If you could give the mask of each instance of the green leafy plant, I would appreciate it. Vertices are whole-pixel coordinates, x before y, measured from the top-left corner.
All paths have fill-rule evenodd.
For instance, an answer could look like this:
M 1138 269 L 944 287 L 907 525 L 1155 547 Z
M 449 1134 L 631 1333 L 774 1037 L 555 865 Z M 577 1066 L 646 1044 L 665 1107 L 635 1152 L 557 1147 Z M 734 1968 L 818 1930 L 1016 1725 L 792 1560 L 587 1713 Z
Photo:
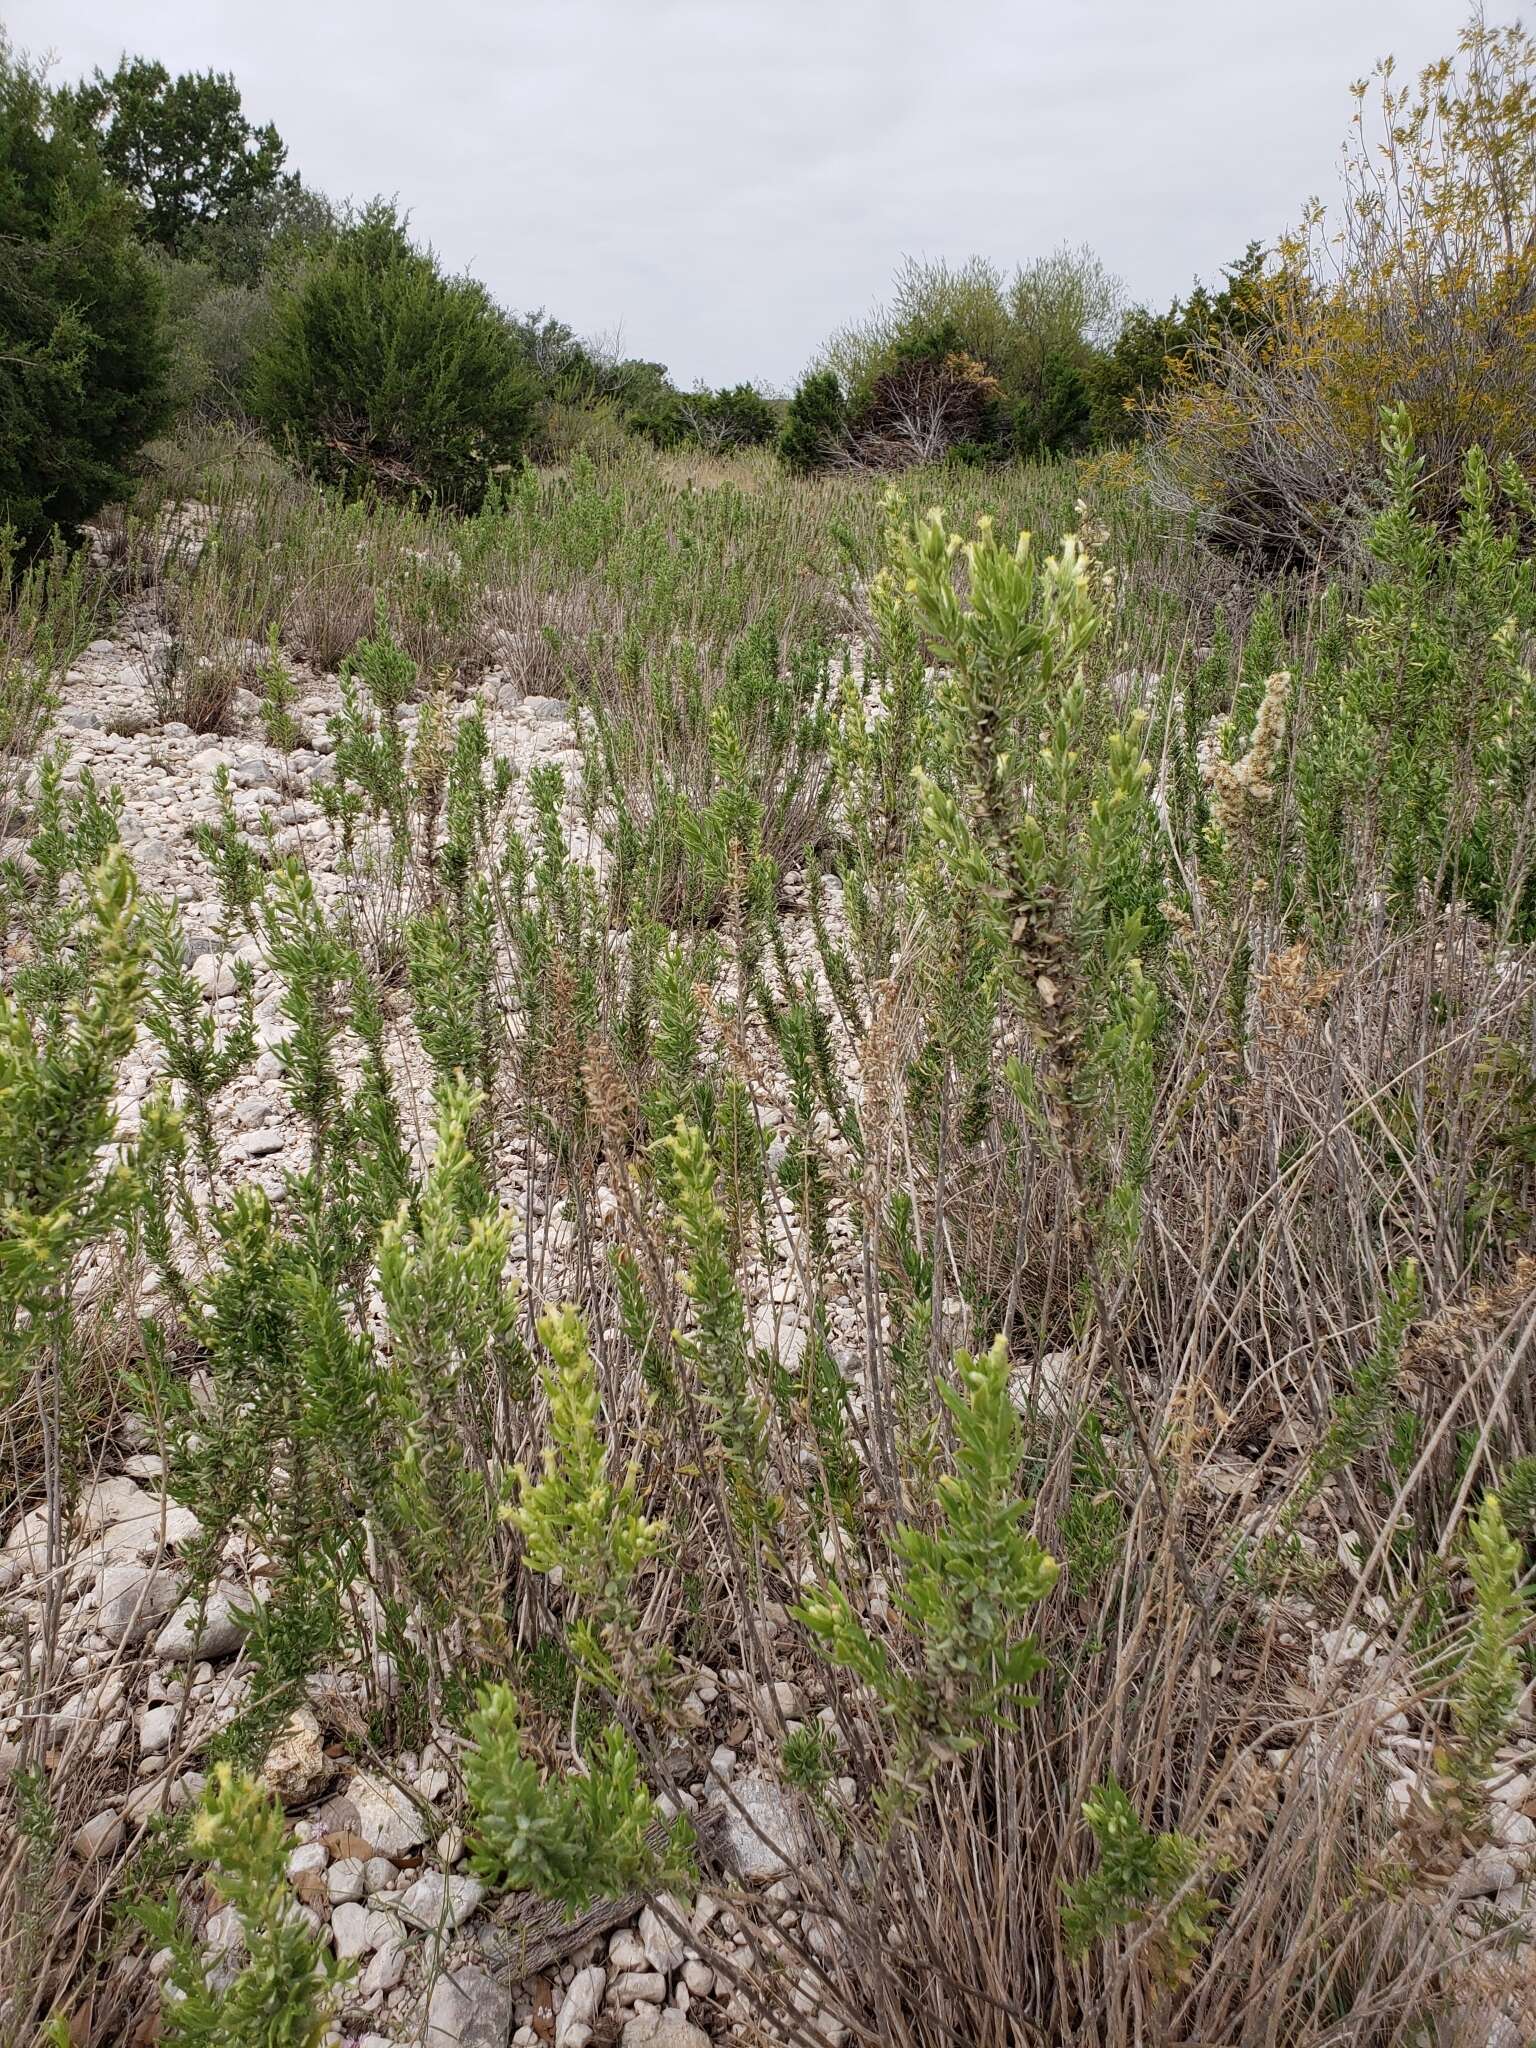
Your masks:
M 1021 1423 L 1009 1397 L 1007 1348 L 1000 1338 L 981 1358 L 962 1351 L 956 1358 L 957 1385 L 940 1387 L 955 1435 L 953 1469 L 939 1477 L 934 1528 L 902 1524 L 895 1535 L 900 1584 L 894 1600 L 910 1628 L 910 1664 L 871 1633 L 839 1586 L 824 1583 L 796 1611 L 829 1657 L 871 1687 L 896 1723 L 898 1745 L 889 1788 L 898 1801 L 909 1795 L 909 1773 L 921 1783 L 943 1753 L 971 1747 L 1018 1705 L 1030 1703 L 1026 1689 L 1044 1666 L 1033 1637 L 1018 1634 L 1021 1620 L 1055 1585 L 1059 1567 L 1022 1525 L 1030 1504 L 1014 1490 L 1023 1452 Z
M 1425 465 L 1406 406 L 1383 413 L 1381 441 L 1389 501 L 1369 531 L 1378 572 L 1365 596 L 1362 623 L 1337 681 L 1319 706 L 1296 750 L 1300 822 L 1310 906 L 1324 917 L 1346 916 L 1362 885 L 1361 860 L 1378 860 L 1397 919 L 1412 919 L 1422 890 L 1466 903 L 1479 915 L 1527 937 L 1536 927 L 1536 888 L 1527 842 L 1525 799 L 1536 750 L 1536 693 L 1522 644 L 1536 622 L 1536 579 L 1521 529 L 1528 526 L 1528 487 L 1512 467 L 1497 481 L 1479 446 L 1465 454 L 1456 524 L 1441 525 L 1424 505 Z
M 136 920 L 132 870 L 120 852 L 107 856 L 91 880 L 92 974 L 90 985 L 62 1010 L 55 1029 L 47 1032 L 11 995 L 0 991 L 0 1322 L 0 1389 L 9 1403 L 30 1368 L 70 1349 L 73 1315 L 69 1282 L 77 1255 L 128 1217 L 136 1194 L 130 1164 L 111 1158 L 117 1068 L 134 1041 L 144 976 L 144 947 Z
M 5 524 L 30 552 L 46 545 L 55 526 L 71 537 L 102 505 L 129 494 L 133 455 L 166 420 L 166 355 L 159 288 L 134 238 L 135 214 L 128 197 L 112 185 L 91 141 L 52 108 L 43 75 L 0 45 L 0 208 L 8 225 L 0 253 L 0 503 Z
M 562 1589 L 575 1611 L 569 1639 L 575 1656 L 592 1681 L 616 1693 L 620 1688 L 620 1665 L 632 1670 L 637 1661 L 639 1617 L 632 1593 L 636 1576 L 668 1540 L 667 1524 L 641 1514 L 637 1466 L 632 1462 L 618 1485 L 610 1476 L 610 1451 L 599 1432 L 600 1406 L 596 1372 L 581 1317 L 568 1307 L 542 1316 L 538 1332 L 551 1361 L 542 1374 L 553 1441 L 544 1451 L 542 1473 L 535 1481 L 522 1466 L 513 1475 L 514 1497 L 502 1511 L 524 1540 L 528 1564 L 539 1573 L 560 1572 Z
M 665 1891 L 687 1894 L 693 1887 L 690 1826 L 681 1817 L 666 1824 L 641 1779 L 636 1752 L 617 1726 L 610 1727 L 587 1755 L 580 1775 L 544 1776 L 524 1754 L 517 1699 L 506 1685 L 488 1689 L 468 1727 L 473 1747 L 466 1758 L 465 1775 L 474 1828 L 471 1852 L 474 1867 L 491 1882 L 529 1890 L 561 1903 L 573 1915 L 599 1899 Z
M 1517 1647 L 1529 1617 L 1528 1602 L 1521 1588 L 1525 1562 L 1520 1544 L 1508 1532 L 1498 1493 L 1486 1492 L 1468 1531 L 1467 1568 L 1474 1592 L 1470 1639 L 1452 1680 L 1451 1703 L 1456 1740 L 1452 1753 L 1452 1771 L 1458 1782 L 1480 1792 L 1500 1745 L 1506 1740 L 1523 1679 Z
M 231 76 L 212 72 L 172 76 L 162 63 L 125 56 L 110 77 L 98 69 L 91 80 L 58 96 L 61 111 L 90 129 L 111 178 L 136 201 L 140 236 L 173 257 L 210 259 L 225 277 L 250 283 L 259 270 L 263 246 L 297 193 L 298 179 L 282 170 L 287 151 L 271 123 L 257 129 L 245 116 L 240 92 Z
M 220 1981 L 202 1944 L 186 1929 L 175 1899 L 138 1909 L 151 1940 L 171 1951 L 160 2037 L 175 2048 L 319 2048 L 334 2020 L 350 1969 L 314 1938 L 286 1881 L 287 1832 L 281 1807 L 265 1789 L 224 1762 L 216 1766 L 202 1807 L 192 1822 L 189 1839 L 193 1853 L 206 1861 L 224 1899 L 238 1917 L 243 1945 L 242 1959 L 227 1982 Z
M 691 1307 L 692 1326 L 674 1339 L 679 1358 L 702 1394 L 707 1420 L 720 1448 L 724 1484 L 741 1531 L 768 1536 L 782 1511 L 770 1485 L 766 1405 L 753 1381 L 743 1302 L 733 1268 L 726 1217 L 716 1195 L 716 1163 L 701 1130 L 681 1125 L 657 1144 L 672 1181 L 675 1221 L 688 1259 L 679 1281 Z
M 1302 1479 L 1285 1512 L 1283 1525 L 1290 1532 L 1330 1479 L 1350 1468 L 1383 1437 L 1396 1408 L 1402 1351 L 1410 1327 L 1419 1311 L 1420 1283 L 1416 1262 L 1407 1259 L 1397 1270 L 1383 1304 L 1376 1344 L 1359 1366 L 1348 1391 L 1335 1398 L 1322 1440 L 1309 1457 Z
M 842 388 L 834 371 L 812 372 L 804 378 L 791 399 L 778 445 L 781 457 L 791 471 L 802 474 L 824 467 L 836 458 L 846 426 L 846 409 Z
M 1154 1929 L 1152 1945 L 1158 1977 L 1174 1985 L 1188 1976 L 1209 1940 L 1216 1904 L 1194 1880 L 1202 1862 L 1198 1844 L 1179 1832 L 1155 1832 L 1145 1827 L 1119 1784 L 1111 1777 L 1096 1787 L 1082 1808 L 1098 1850 L 1098 1869 L 1068 1886 L 1062 1916 L 1069 1952 L 1079 1959 L 1115 1930 L 1144 1922 Z
M 1034 1062 L 1012 1061 L 1007 1080 L 1041 1138 L 1066 1164 L 1079 1210 L 1075 1227 L 1101 1249 L 1126 1246 L 1135 1230 L 1156 1065 L 1160 997 L 1141 956 L 1156 941 L 1162 865 L 1148 792 L 1142 713 L 1115 723 L 1114 707 L 1086 673 L 1084 657 L 1102 627 L 1099 586 L 1086 553 L 1073 535 L 1042 566 L 1026 534 L 1006 548 L 985 519 L 975 540 L 964 543 L 936 509 L 892 528 L 877 601 L 885 612 L 908 610 L 948 675 L 939 692 L 934 766 L 924 777 L 924 857 L 965 925 L 956 933 L 970 967 L 1017 1005 L 1036 1052 Z M 967 943 L 969 930 L 983 937 L 985 953 Z

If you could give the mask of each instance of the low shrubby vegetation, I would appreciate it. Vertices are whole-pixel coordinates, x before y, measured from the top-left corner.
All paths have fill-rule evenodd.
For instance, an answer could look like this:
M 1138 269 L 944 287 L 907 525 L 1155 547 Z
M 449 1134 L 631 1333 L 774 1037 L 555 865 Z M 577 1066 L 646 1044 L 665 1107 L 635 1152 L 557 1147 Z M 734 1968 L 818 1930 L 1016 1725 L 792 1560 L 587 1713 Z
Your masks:
M 1207 534 L 1274 563 L 1314 562 L 1349 546 L 1380 493 L 1377 425 L 1382 405 L 1405 402 L 1415 418 L 1438 516 L 1454 518 L 1462 463 L 1474 442 L 1495 469 L 1511 460 L 1528 480 L 1534 470 L 1531 431 L 1533 248 L 1524 227 L 1536 188 L 1536 44 L 1519 25 L 1496 29 L 1480 17 L 1463 33 L 1457 55 L 1404 86 L 1388 64 L 1356 89 L 1358 115 L 1345 156 L 1343 199 L 1335 209 L 1314 206 L 1278 247 L 1257 286 L 1257 315 L 1205 331 L 1153 411 L 1163 430 L 1159 475 L 1172 502 L 1194 510 Z
M 1529 2036 L 1536 1265 L 1536 520 L 1516 409 L 1477 420 L 1428 359 L 1399 387 L 1394 271 L 1380 278 L 1370 366 L 1351 340 L 1359 272 L 1323 292 L 1297 245 L 1160 314 L 1132 312 L 1082 251 L 1022 268 L 910 266 L 889 310 L 839 336 L 785 408 L 740 385 L 697 395 L 441 272 L 390 211 L 333 217 L 245 270 L 220 253 L 228 220 L 140 194 L 140 234 L 263 308 L 227 405 L 197 400 L 75 551 L 29 527 L 4 559 L 0 1145 L 0 2042 L 393 2039 L 853 2043 L 1486 2043 Z M 1481 27 L 1424 90 L 1450 159 L 1519 164 L 1530 46 Z M 1304 521 L 1260 477 L 1264 380 L 1370 421 Z M 1463 176 L 1454 306 L 1482 345 L 1504 289 Z M 126 65 L 91 119 L 244 117 Z M 18 134 L 87 147 L 12 59 Z M 276 204 L 281 147 L 235 124 L 232 169 Z M 144 265 L 95 159 L 68 157 L 113 219 L 114 263 Z M 1513 271 L 1534 217 L 1508 185 Z
M 431 255 L 415 249 L 391 209 L 375 206 L 342 230 L 278 295 L 250 372 L 250 409 L 279 447 L 288 447 L 316 475 L 355 496 L 369 491 L 417 494 L 456 510 L 476 511 L 496 479 L 515 465 L 530 422 L 534 390 L 514 335 L 477 282 L 445 278 Z

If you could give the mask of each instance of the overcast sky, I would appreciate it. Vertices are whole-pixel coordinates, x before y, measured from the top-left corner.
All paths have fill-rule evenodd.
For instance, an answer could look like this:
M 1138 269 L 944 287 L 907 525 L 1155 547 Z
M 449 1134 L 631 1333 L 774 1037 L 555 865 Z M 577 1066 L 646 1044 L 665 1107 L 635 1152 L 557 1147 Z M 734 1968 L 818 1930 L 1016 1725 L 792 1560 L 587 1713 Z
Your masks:
M 252 119 L 276 122 L 304 179 L 336 197 L 396 196 L 451 268 L 473 270 L 514 311 L 544 305 L 585 334 L 622 330 L 624 352 L 667 362 L 678 381 L 792 383 L 827 332 L 878 299 L 904 252 L 960 259 L 976 251 L 1008 267 L 1065 241 L 1090 243 L 1137 297 L 1160 303 L 1291 221 L 1310 192 L 1331 196 L 1351 107 L 1347 85 L 1389 50 L 1411 70 L 1452 48 L 1465 0 L 968 0 L 0 0 L 0 18 L 20 49 L 56 57 L 55 78 L 69 80 L 130 51 L 181 69 L 233 71 Z

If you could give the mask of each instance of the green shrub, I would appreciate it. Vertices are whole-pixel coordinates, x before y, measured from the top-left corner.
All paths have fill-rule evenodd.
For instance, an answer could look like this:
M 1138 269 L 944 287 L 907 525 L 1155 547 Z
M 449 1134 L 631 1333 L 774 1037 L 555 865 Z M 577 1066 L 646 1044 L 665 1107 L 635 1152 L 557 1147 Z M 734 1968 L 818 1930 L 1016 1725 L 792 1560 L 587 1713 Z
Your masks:
M 815 1587 L 797 1612 L 829 1660 L 869 1687 L 895 1722 L 898 1748 L 885 1791 L 898 1811 L 941 1760 L 973 1747 L 1035 1697 L 1025 1690 L 1046 1666 L 1034 1636 L 1022 1633 L 1023 1619 L 1052 1591 L 1060 1567 L 1023 1525 L 1031 1504 L 1016 1491 L 1023 1432 L 1008 1392 L 1009 1362 L 1000 1338 L 979 1358 L 961 1350 L 956 1359 L 957 1386 L 939 1385 L 956 1436 L 952 1471 L 942 1479 L 934 1528 L 900 1524 L 894 1534 L 900 1577 L 895 1603 L 909 1624 L 922 1663 L 905 1670 L 867 1629 L 839 1586 Z
M 792 397 L 778 445 L 780 455 L 791 470 L 803 474 L 825 466 L 836 452 L 846 424 L 846 407 L 839 379 L 833 371 L 808 373 Z
M 692 1891 L 692 1828 L 681 1817 L 667 1825 L 641 1778 L 635 1750 L 616 1724 L 588 1749 L 581 1774 L 543 1776 L 524 1755 L 517 1698 L 507 1685 L 488 1688 L 468 1729 L 474 1746 L 466 1759 L 466 1780 L 474 1826 L 471 1843 L 473 1868 L 489 1881 L 559 1901 L 574 1915 L 602 1898 L 622 1898 L 631 1892 Z
M 0 839 L 10 837 L 14 813 L 30 760 L 38 751 L 55 703 L 55 691 L 76 656 L 96 630 L 102 594 L 100 580 L 92 573 L 84 550 L 69 550 L 60 542 L 23 564 L 17 535 L 0 533 L 0 588 L 9 599 L 0 612 Z
M 0 1214 L 0 1408 L 11 1400 L 34 1369 L 56 1369 L 73 1342 L 72 1270 L 78 1254 L 123 1219 L 135 1189 L 128 1167 L 110 1157 L 116 1124 L 112 1103 L 113 1075 L 134 1039 L 144 971 L 143 941 L 135 925 L 133 873 L 120 849 L 112 848 L 92 879 L 88 920 L 51 928 L 55 943 L 66 934 L 83 957 L 84 982 L 59 1005 L 0 993 L 0 1159 Z
M 268 1791 L 220 1763 L 190 1833 L 194 1851 L 207 1858 L 220 1894 L 239 1916 L 243 1961 L 225 1985 L 210 1971 L 209 1952 L 185 1929 L 174 1900 L 140 1909 L 151 1939 L 171 1951 L 167 2003 L 160 2037 L 172 2048 L 234 2048 L 234 2044 L 261 2044 L 261 2048 L 318 2048 L 328 2036 L 341 1991 L 354 1967 L 337 1960 L 304 1923 L 286 1882 L 287 1833 L 282 1808 Z
M 1034 457 L 1071 453 L 1087 445 L 1092 433 L 1093 419 L 1088 380 L 1081 365 L 1065 353 L 1053 353 L 1045 362 L 1039 401 L 1022 403 L 1015 412 L 1014 443 L 1018 454 Z
M 1117 320 L 1121 286 L 1089 249 L 1064 246 L 1016 270 L 1011 278 L 981 258 L 957 267 L 908 259 L 898 272 L 890 302 L 838 333 L 823 353 L 820 369 L 838 375 L 848 393 L 857 452 L 870 467 L 890 467 L 943 458 L 956 443 L 984 447 L 1006 440 L 1009 421 L 1021 452 L 1032 455 L 1068 452 L 1087 444 L 1093 427 L 1088 381 Z
M 691 436 L 704 447 L 721 448 L 764 445 L 773 438 L 778 422 L 773 405 L 750 384 L 744 383 L 684 401 L 684 414 Z
M 552 1444 L 544 1450 L 542 1471 L 535 1481 L 521 1465 L 513 1475 L 514 1496 L 502 1511 L 523 1538 L 530 1569 L 542 1573 L 561 1573 L 562 1593 L 576 1612 L 569 1638 L 577 1670 L 611 1691 L 619 1691 L 618 1665 L 628 1661 L 639 1618 L 631 1587 L 639 1572 L 661 1549 L 669 1536 L 665 1523 L 646 1519 L 639 1508 L 637 1463 L 632 1462 L 616 1486 L 611 1476 L 609 1448 L 598 1431 L 601 1414 L 596 1372 L 582 1320 L 572 1308 L 545 1312 L 538 1331 L 551 1360 L 542 1377 L 550 1409 Z
M 164 290 L 169 331 L 171 396 L 177 415 L 193 414 L 203 419 L 238 418 L 244 413 L 252 365 L 270 327 L 273 295 L 271 283 L 262 278 L 251 284 L 223 281 L 212 266 L 199 260 L 177 260 L 154 249 L 150 259 Z
M 1449 528 L 1436 515 L 1446 482 L 1430 476 L 1406 407 L 1388 411 L 1380 441 L 1390 499 L 1368 532 L 1375 572 L 1347 658 L 1315 697 L 1295 751 L 1302 859 L 1293 872 L 1308 883 L 1309 908 L 1332 919 L 1353 918 L 1369 862 L 1385 885 L 1389 908 L 1403 925 L 1419 916 L 1422 891 L 1465 903 L 1479 916 L 1528 940 L 1536 930 L 1536 887 L 1528 825 L 1529 795 L 1536 758 L 1536 694 L 1522 644 L 1536 623 L 1536 567 L 1520 536 L 1536 506 L 1513 463 L 1496 482 L 1479 446 L 1462 463 L 1457 521 Z
M 373 489 L 424 494 L 467 512 L 479 509 L 495 476 L 517 462 L 532 416 L 533 386 L 516 333 L 476 281 L 445 277 L 433 255 L 414 248 L 392 208 L 375 204 L 277 298 L 271 332 L 252 368 L 252 410 L 274 435 L 287 442 L 320 477 L 357 494 Z
M 53 113 L 41 74 L 0 44 L 0 391 L 0 518 L 30 547 L 44 542 L 55 524 L 70 534 L 104 504 L 127 493 L 132 456 L 167 417 L 166 353 L 160 289 L 133 238 L 133 204 L 109 182 L 91 141 Z
M 1197 1843 L 1179 1832 L 1152 1832 L 1139 1818 L 1121 1786 L 1111 1777 L 1096 1787 L 1082 1807 L 1100 1854 L 1097 1870 L 1069 1886 L 1062 1920 L 1070 1954 L 1078 1956 L 1116 1930 L 1146 1919 L 1157 1927 L 1151 1950 L 1159 1975 L 1174 1983 L 1187 1976 L 1207 1943 L 1215 1904 L 1195 1881 L 1201 1858 Z
M 704 388 L 688 394 L 675 392 L 662 375 L 659 386 L 643 390 L 626 410 L 630 428 L 663 449 L 689 443 L 713 452 L 764 444 L 773 439 L 777 426 L 776 408 L 749 383 L 712 392 Z
M 1529 1622 L 1529 1599 L 1522 1586 L 1525 1562 L 1520 1544 L 1508 1532 L 1498 1494 L 1488 1491 L 1470 1522 L 1467 1540 L 1467 1569 L 1474 1593 L 1468 1642 L 1450 1686 L 1452 1715 L 1456 1736 L 1452 1770 L 1463 1786 L 1481 1796 L 1502 1744 L 1507 1742 L 1522 1687 L 1523 1673 L 1519 1647 Z
M 1187 299 L 1174 301 L 1164 314 L 1139 305 L 1128 310 L 1113 341 L 1098 354 L 1089 371 L 1095 440 L 1112 441 L 1139 437 L 1146 429 L 1147 409 L 1195 350 L 1215 337 L 1243 337 L 1255 332 L 1262 318 L 1264 250 L 1258 241 L 1250 243 L 1241 258 L 1224 270 L 1222 288 L 1214 292 L 1197 283 Z

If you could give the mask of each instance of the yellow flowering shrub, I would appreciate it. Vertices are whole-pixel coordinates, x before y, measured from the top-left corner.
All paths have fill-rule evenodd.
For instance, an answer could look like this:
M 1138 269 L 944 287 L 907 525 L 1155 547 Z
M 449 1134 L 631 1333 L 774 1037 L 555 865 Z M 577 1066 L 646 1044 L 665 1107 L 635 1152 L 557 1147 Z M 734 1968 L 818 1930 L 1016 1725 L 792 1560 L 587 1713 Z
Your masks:
M 1278 246 L 1262 287 L 1264 318 L 1244 336 L 1218 330 L 1184 362 L 1155 407 L 1162 433 L 1156 468 L 1164 494 L 1196 515 L 1213 537 L 1273 561 L 1312 561 L 1337 551 L 1378 497 L 1382 407 L 1405 403 L 1425 465 L 1424 509 L 1444 517 L 1454 511 L 1465 452 L 1479 443 L 1496 469 L 1512 459 L 1526 476 L 1536 474 L 1536 43 L 1520 26 L 1492 27 L 1478 19 L 1462 32 L 1457 50 L 1400 87 L 1390 59 L 1353 88 L 1357 108 L 1344 154 L 1342 203 L 1332 212 L 1316 202 Z

